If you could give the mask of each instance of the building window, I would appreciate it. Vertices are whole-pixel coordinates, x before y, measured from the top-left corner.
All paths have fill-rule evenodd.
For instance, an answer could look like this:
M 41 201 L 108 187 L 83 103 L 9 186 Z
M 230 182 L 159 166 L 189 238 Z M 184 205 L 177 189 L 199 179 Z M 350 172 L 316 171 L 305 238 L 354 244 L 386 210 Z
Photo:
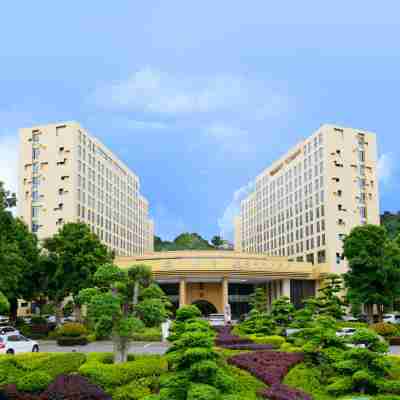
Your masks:
M 40 150 L 36 148 L 32 149 L 32 159 L 34 160 L 38 160 L 40 155 Z
M 38 232 L 39 228 L 39 225 L 35 223 L 32 223 L 32 232 L 34 233 Z
M 39 215 L 39 207 L 35 206 L 33 207 L 32 208 L 32 218 L 37 218 Z
M 365 152 L 363 150 L 359 150 L 358 153 L 358 158 L 359 162 L 365 162 Z
M 32 142 L 37 143 L 39 142 L 39 134 L 36 132 L 35 131 L 32 135 Z
M 325 250 L 320 250 L 322 251 L 318 251 L 317 255 L 318 259 L 318 263 L 325 263 L 326 261 L 326 254 Z
M 361 218 L 365 219 L 367 216 L 367 211 L 366 207 L 360 207 L 360 214 Z
M 38 173 L 39 171 L 39 164 L 37 163 L 33 163 L 32 168 L 32 172 L 34 173 Z
M 36 190 L 32 192 L 32 200 L 34 201 L 38 201 L 39 199 L 39 194 L 37 190 Z

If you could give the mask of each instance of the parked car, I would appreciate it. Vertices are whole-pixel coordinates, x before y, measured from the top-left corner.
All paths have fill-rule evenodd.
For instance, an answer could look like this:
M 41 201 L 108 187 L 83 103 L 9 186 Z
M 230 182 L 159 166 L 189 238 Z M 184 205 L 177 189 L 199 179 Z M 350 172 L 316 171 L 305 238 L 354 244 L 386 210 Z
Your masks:
M 224 326 L 225 324 L 225 319 L 224 314 L 210 314 L 208 318 L 209 322 L 211 326 Z
M 287 337 L 296 333 L 302 331 L 302 328 L 286 328 L 285 333 Z
M 0 337 L 0 354 L 15 354 L 27 352 L 39 352 L 39 346 L 37 342 L 27 338 L 22 335 L 5 335 Z
M 19 335 L 20 333 L 15 327 L 11 326 L 0 326 L 0 336 L 5 335 Z
M 61 322 L 63 323 L 72 322 L 76 322 L 76 321 L 75 317 L 71 316 L 67 317 L 61 318 Z
M 54 315 L 50 315 L 46 317 L 47 322 L 50 323 L 56 323 L 56 317 Z
M 9 317 L 1 315 L 0 316 L 0 323 L 4 323 L 9 321 Z
M 341 337 L 351 336 L 355 334 L 357 331 L 357 329 L 349 327 L 346 327 L 341 329 L 336 332 L 336 336 Z
M 398 314 L 384 314 L 383 317 L 383 322 L 388 323 L 396 324 L 400 324 L 400 315 Z

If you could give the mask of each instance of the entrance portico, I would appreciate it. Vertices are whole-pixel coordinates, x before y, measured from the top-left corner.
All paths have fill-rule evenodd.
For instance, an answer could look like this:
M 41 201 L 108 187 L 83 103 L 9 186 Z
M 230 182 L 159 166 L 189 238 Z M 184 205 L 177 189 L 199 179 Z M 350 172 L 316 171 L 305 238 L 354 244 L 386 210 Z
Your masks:
M 321 280 L 329 271 L 327 265 L 321 263 L 317 266 L 304 262 L 293 262 L 284 257 L 276 257 L 227 251 L 179 251 L 175 252 L 158 252 L 136 257 L 120 257 L 116 259 L 116 264 L 126 269 L 132 265 L 143 264 L 150 266 L 156 280 L 175 304 L 179 307 L 202 300 L 211 303 L 219 313 L 223 313 L 229 303 L 235 318 L 248 311 L 248 300 L 256 285 L 265 285 L 267 289 L 269 306 L 273 300 L 282 296 L 287 296 L 296 305 L 300 305 L 302 298 L 313 295 Z

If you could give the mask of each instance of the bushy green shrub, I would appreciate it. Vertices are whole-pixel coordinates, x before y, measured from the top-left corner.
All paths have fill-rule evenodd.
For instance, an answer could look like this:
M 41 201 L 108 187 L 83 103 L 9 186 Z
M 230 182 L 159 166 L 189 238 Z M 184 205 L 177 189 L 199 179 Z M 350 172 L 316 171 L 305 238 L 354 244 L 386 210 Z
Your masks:
M 16 381 L 16 386 L 19 391 L 30 392 L 39 392 L 45 389 L 50 384 L 53 379 L 48 373 L 40 371 L 35 371 L 24 374 Z
M 86 362 L 87 364 L 95 362 L 106 364 L 113 364 L 114 360 L 114 356 L 113 353 L 109 352 L 97 352 L 95 353 L 88 353 Z
M 164 302 L 160 299 L 156 298 L 149 298 L 145 299 L 135 306 L 135 310 L 138 314 L 141 319 L 144 323 L 146 327 L 151 327 L 158 326 L 169 317 L 169 313 L 165 306 Z
M 99 339 L 106 339 L 110 337 L 112 332 L 113 325 L 113 321 L 111 316 L 107 315 L 103 315 L 95 324 L 95 329 L 94 327 L 96 338 Z
M 153 327 L 151 328 L 146 328 L 141 332 L 140 332 L 133 334 L 132 339 L 135 341 L 144 341 L 146 342 L 161 341 L 162 339 L 161 329 L 158 327 Z
M 400 381 L 394 380 L 383 379 L 380 383 L 379 387 L 380 391 L 384 393 L 388 393 L 393 394 L 400 395 Z
M 88 342 L 87 336 L 72 337 L 70 336 L 62 336 L 57 338 L 57 344 L 60 346 L 71 346 L 86 345 Z
M 68 337 L 77 337 L 84 336 L 88 333 L 86 328 L 83 324 L 70 322 L 71 323 L 66 323 L 61 326 L 57 329 L 57 332 L 59 336 Z
M 40 353 L 38 354 L 26 354 L 18 355 L 14 358 L 16 363 L 19 368 L 28 371 L 38 371 L 45 372 L 53 378 L 61 374 L 67 374 L 76 372 L 79 368 L 86 360 L 86 356 L 81 353 Z
M 400 400 L 400 396 L 396 395 L 392 395 L 391 394 L 387 395 L 379 395 L 374 397 L 374 400 Z
M 394 336 L 397 332 L 397 328 L 392 324 L 381 322 L 379 323 L 373 324 L 369 327 L 378 334 L 385 337 Z
M 140 400 L 147 396 L 151 394 L 149 387 L 139 385 L 135 382 L 130 383 L 130 384 L 123 386 L 119 388 L 114 391 L 112 396 L 113 400 Z
M 301 347 L 298 347 L 290 343 L 284 342 L 280 348 L 281 351 L 288 352 L 300 352 L 302 351 Z
M 324 386 L 321 382 L 321 370 L 303 363 L 299 364 L 291 369 L 284 379 L 283 383 L 289 386 L 294 388 L 303 390 L 303 391 L 312 395 L 315 397 L 326 395 L 325 391 Z
M 219 397 L 219 392 L 216 388 L 212 386 L 207 384 L 198 383 L 194 383 L 190 385 L 187 397 L 187 400 L 217 400 Z
M 387 359 L 390 364 L 389 373 L 389 377 L 392 379 L 396 380 L 400 380 L 400 357 L 398 356 L 393 356 L 387 356 Z
M 159 376 L 167 370 L 167 363 L 164 357 L 156 356 L 148 356 L 141 358 L 137 358 L 136 360 L 129 362 L 117 364 L 106 364 L 96 361 L 91 361 L 86 363 L 79 368 L 79 373 L 89 379 L 93 383 L 104 389 L 108 389 L 127 384 L 142 377 Z
M 31 324 L 34 325 L 39 325 L 43 324 L 47 325 L 47 320 L 43 317 L 39 315 L 33 315 L 31 318 Z
M 277 348 L 279 348 L 285 343 L 285 339 L 281 336 L 275 335 L 270 336 L 250 335 L 249 338 L 258 344 L 270 344 Z

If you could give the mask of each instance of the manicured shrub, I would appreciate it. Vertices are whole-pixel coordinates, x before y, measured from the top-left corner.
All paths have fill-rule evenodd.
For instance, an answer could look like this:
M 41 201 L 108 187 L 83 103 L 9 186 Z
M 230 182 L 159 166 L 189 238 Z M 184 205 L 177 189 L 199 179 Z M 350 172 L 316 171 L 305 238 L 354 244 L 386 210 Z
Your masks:
M 285 385 L 279 384 L 275 384 L 261 392 L 262 395 L 268 399 L 273 400 L 312 400 L 311 396 L 297 389 L 291 388 Z
M 113 392 L 112 399 L 115 400 L 140 400 L 147 396 L 151 394 L 150 388 L 144 386 L 138 385 L 135 381 L 129 384 L 121 387 L 117 389 Z
M 195 318 L 200 318 L 202 314 L 198 307 L 194 305 L 187 305 L 189 306 L 182 307 L 177 310 L 176 315 L 176 320 L 177 322 L 181 322 L 189 320 Z
M 113 353 L 105 352 L 98 352 L 94 353 L 88 353 L 87 356 L 86 363 L 90 363 L 95 362 L 106 364 L 113 364 L 114 360 L 114 356 Z
M 91 383 L 85 378 L 79 375 L 73 374 L 75 375 L 59 375 L 54 382 L 50 384 L 45 392 L 40 396 L 40 400 L 111 400 L 111 397 L 105 393 L 97 386 Z
M 385 337 L 394 336 L 397 332 L 397 328 L 392 324 L 382 322 L 380 323 L 372 324 L 369 328 L 373 330 L 378 334 Z
M 135 312 L 137 312 L 139 316 L 144 323 L 146 327 L 151 327 L 158 326 L 164 321 L 168 318 L 169 314 L 162 299 L 156 298 L 148 298 L 143 300 L 135 306 Z
M 48 386 L 52 380 L 51 376 L 45 372 L 39 371 L 34 371 L 23 375 L 16 381 L 16 386 L 17 390 L 25 392 L 39 392 L 43 390 L 48 387 Z
M 270 336 L 265 336 L 251 335 L 249 338 L 258 344 L 269 344 L 275 347 L 275 348 L 279 348 L 285 343 L 285 339 L 281 336 L 274 335 Z
M 57 329 L 57 333 L 61 336 L 66 337 L 79 337 L 84 336 L 88 333 L 86 328 L 83 324 L 70 322 L 72 323 L 66 323 Z
M 217 400 L 219 397 L 219 392 L 215 387 L 205 384 L 199 383 L 195 383 L 190 385 L 187 397 L 187 400 Z
M 247 344 L 237 344 L 227 345 L 221 346 L 226 349 L 237 350 L 246 350 L 253 351 L 268 350 L 272 350 L 276 347 L 270 344 L 263 344 L 249 343 Z
M 374 400 L 400 400 L 400 396 L 396 395 L 388 394 L 390 395 L 379 395 L 374 397 Z
M 32 355 L 32 359 L 22 359 L 20 366 L 27 370 L 34 371 L 38 370 L 46 373 L 50 375 L 53 379 L 61 374 L 66 374 L 76 372 L 79 368 L 86 360 L 86 356 L 81 353 L 49 353 L 44 357 L 40 357 L 36 360 L 35 358 L 36 354 Z
M 145 328 L 142 332 L 134 333 L 131 338 L 135 341 L 144 341 L 146 342 L 161 341 L 162 339 L 161 329 L 157 327 L 154 327 L 150 328 Z
M 108 315 L 104 315 L 96 322 L 95 327 L 95 334 L 97 339 L 106 339 L 110 338 L 112 331 L 113 326 L 113 322 L 112 317 Z
M 165 358 L 157 356 L 147 356 L 145 357 L 136 359 L 135 361 L 118 364 L 104 364 L 99 362 L 93 361 L 86 363 L 79 368 L 79 373 L 89 379 L 93 383 L 105 389 L 124 385 L 143 377 L 155 376 L 159 376 L 167 370 L 167 363 Z
M 61 336 L 57 338 L 57 344 L 60 346 L 70 346 L 85 345 L 89 342 L 87 336 L 80 336 L 76 337 L 66 336 Z
M 288 352 L 302 352 L 302 349 L 299 347 L 297 347 L 290 343 L 284 342 L 286 343 L 283 343 L 280 349 L 281 351 Z
M 379 386 L 379 388 L 381 392 L 393 394 L 400 395 L 400 381 L 384 379 L 385 380 L 382 380 Z
M 299 389 L 318 398 L 326 395 L 325 391 L 324 386 L 321 382 L 321 370 L 312 366 L 301 363 L 292 368 L 284 378 L 283 383 L 288 386 L 294 388 Z

